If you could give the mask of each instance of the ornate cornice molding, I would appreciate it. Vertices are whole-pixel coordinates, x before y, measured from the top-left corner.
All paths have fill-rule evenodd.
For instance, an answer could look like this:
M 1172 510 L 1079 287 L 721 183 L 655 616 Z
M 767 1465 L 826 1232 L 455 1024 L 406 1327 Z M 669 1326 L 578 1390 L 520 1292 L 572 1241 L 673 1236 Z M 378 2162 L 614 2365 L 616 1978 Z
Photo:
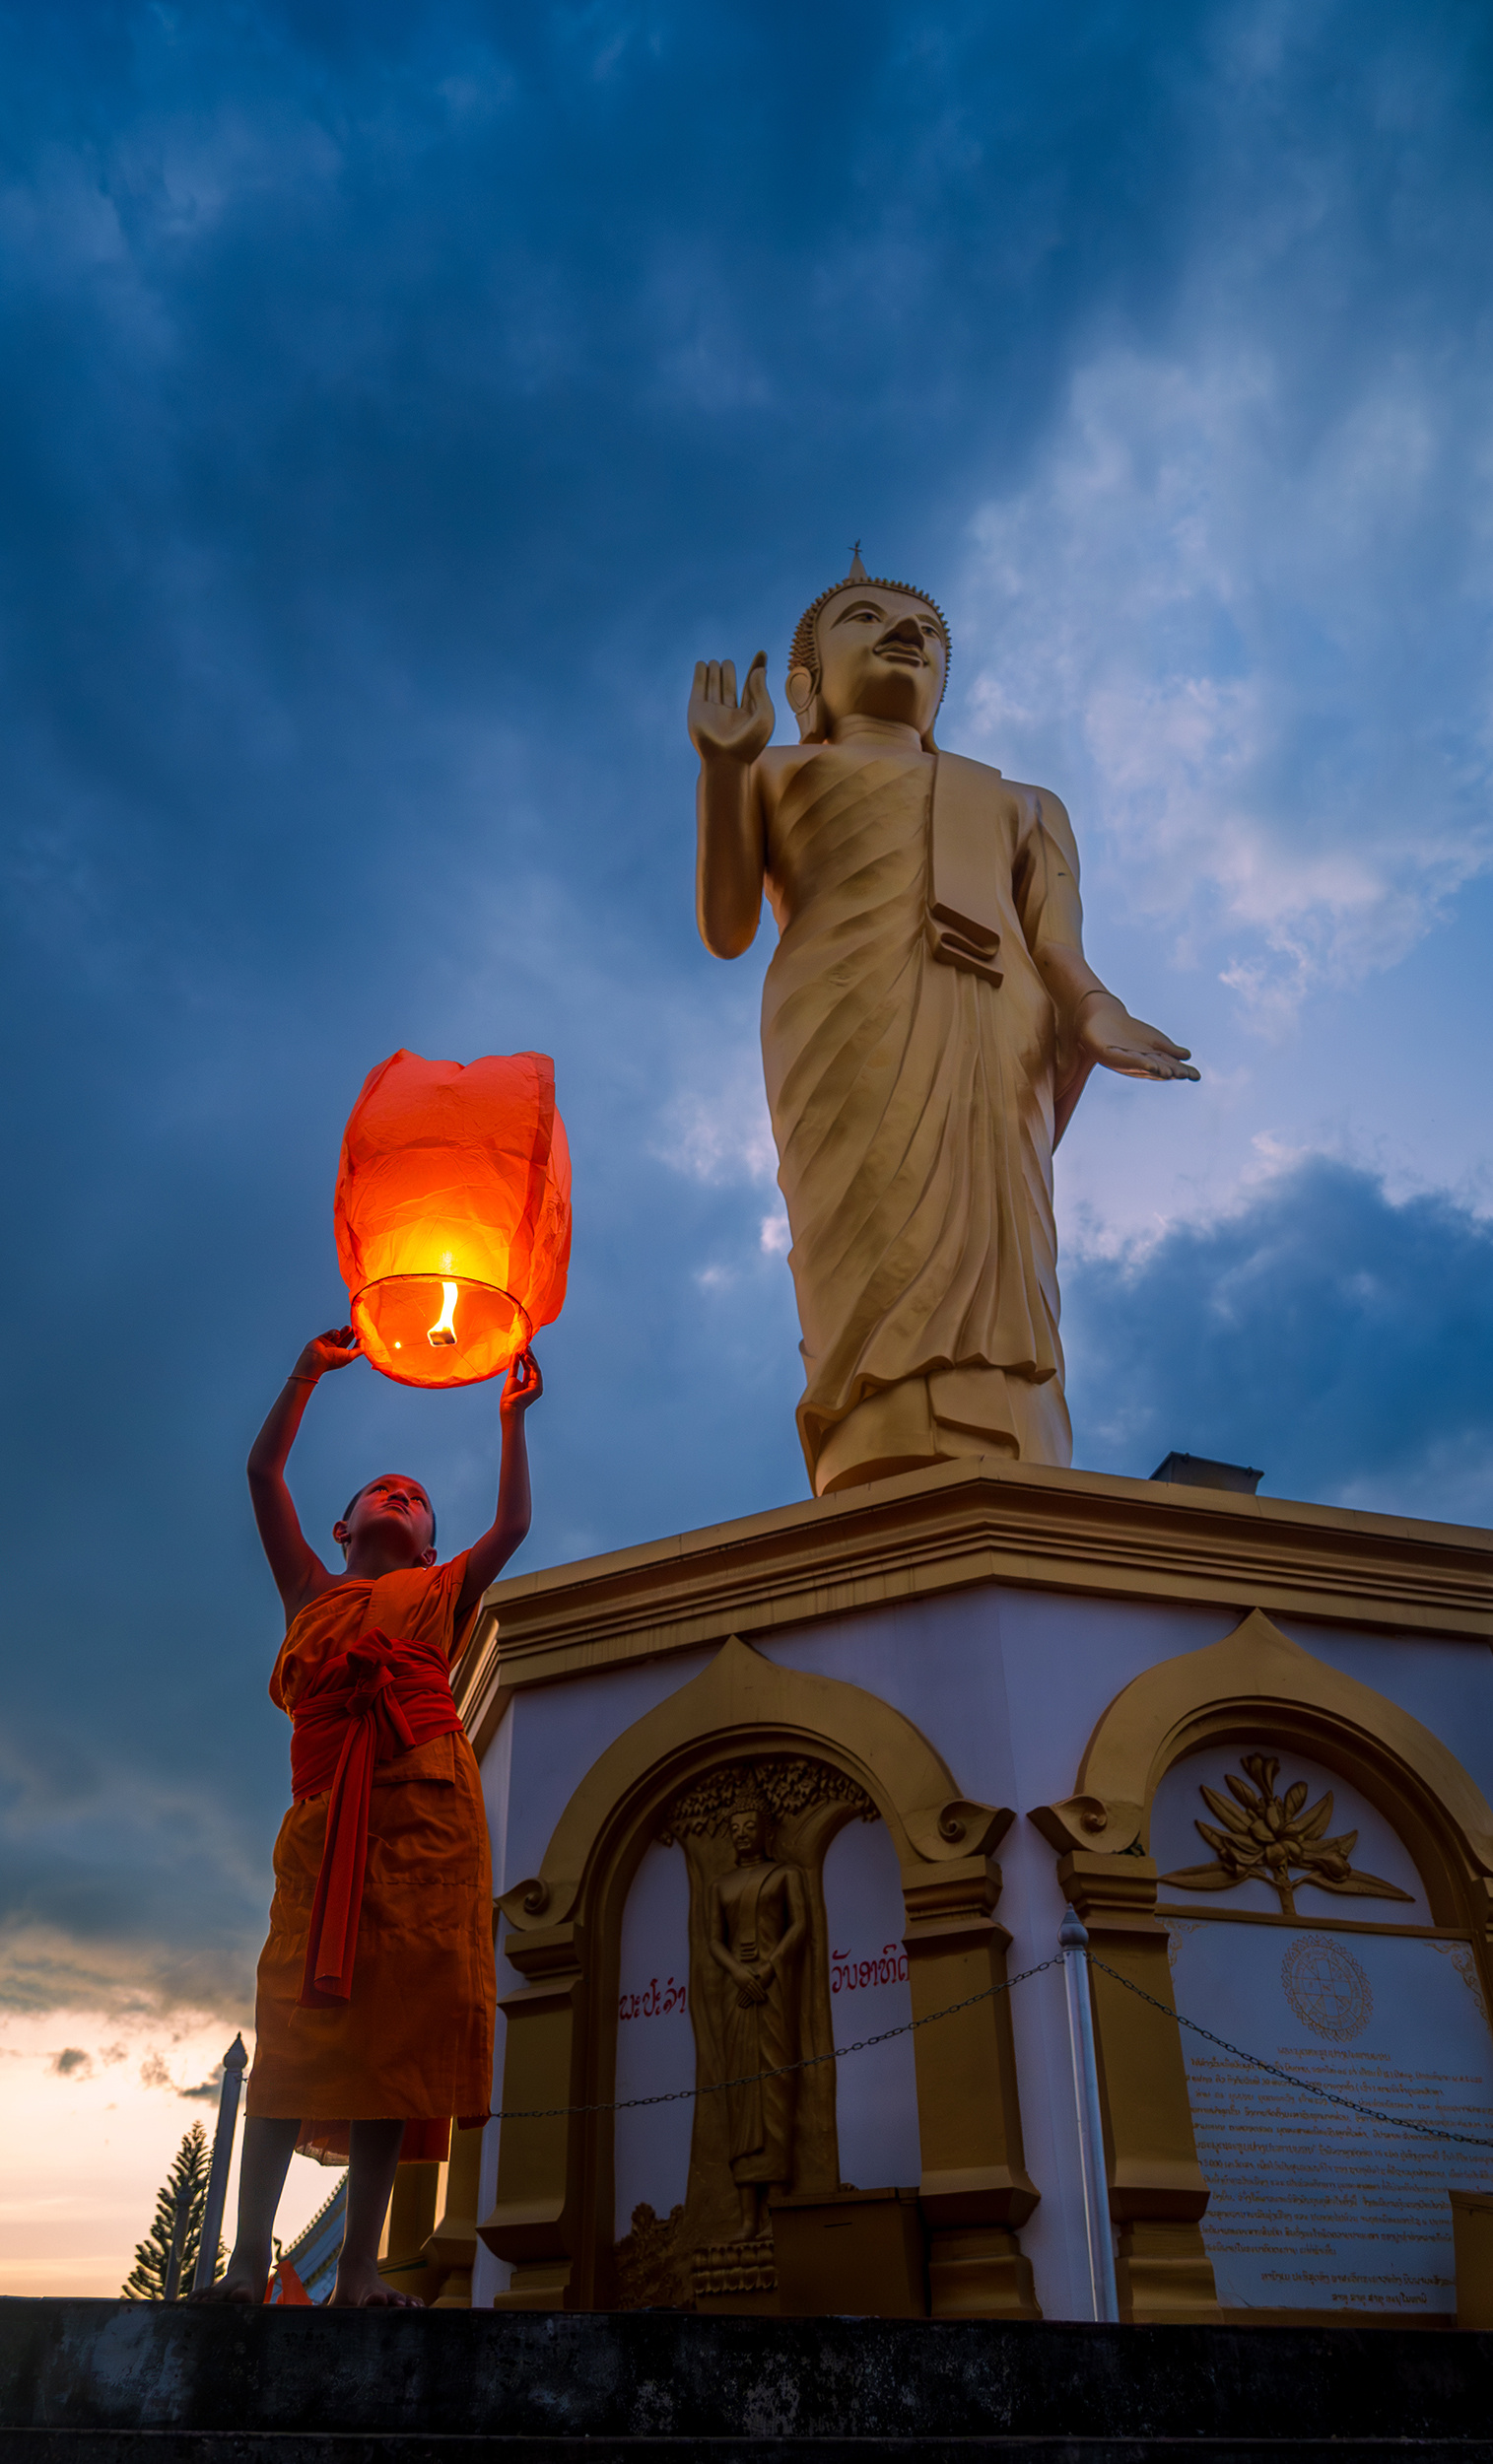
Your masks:
M 477 1633 L 457 1678 L 457 1695 L 479 1753 L 492 1736 L 509 1690 L 686 1649 L 716 1646 L 731 1632 L 752 1638 L 857 1610 L 988 1584 L 1272 1613 L 1396 1633 L 1493 1641 L 1493 1532 L 984 1458 L 916 1472 L 497 1584 L 487 1594 Z

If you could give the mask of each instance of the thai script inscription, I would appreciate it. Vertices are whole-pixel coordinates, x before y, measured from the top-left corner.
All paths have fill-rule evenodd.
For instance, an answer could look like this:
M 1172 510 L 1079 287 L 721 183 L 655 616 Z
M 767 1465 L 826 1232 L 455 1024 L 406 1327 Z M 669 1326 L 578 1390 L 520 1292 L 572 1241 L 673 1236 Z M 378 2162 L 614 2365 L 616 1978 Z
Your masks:
M 1449 2186 L 1477 2191 L 1492 2184 L 1493 2143 L 1493 2055 L 1480 1999 L 1455 1956 L 1470 1946 L 1354 1928 L 1353 1932 L 1277 1931 L 1275 1925 L 1170 1919 L 1179 2009 L 1280 2067 L 1265 2068 L 1185 2030 L 1183 2041 L 1198 2159 L 1210 2196 L 1200 2226 L 1224 2309 L 1447 2318 L 1456 2310 Z
M 1319 2100 L 1219 2052 L 1188 2049 L 1188 2062 L 1198 2156 L 1211 2195 L 1201 2229 L 1213 2262 L 1255 2262 L 1263 2302 L 1448 2312 L 1454 2307 L 1447 2180 L 1488 2175 L 1486 2154 L 1402 2134 Z M 1280 2062 L 1337 2091 L 1444 2129 L 1488 2137 L 1487 2082 L 1478 2075 L 1407 2067 L 1385 2055 L 1330 2056 L 1296 2045 L 1279 2048 Z
M 906 1951 L 900 1944 L 888 1943 L 876 1953 L 868 1957 L 857 1957 L 849 1951 L 831 1949 L 831 1993 L 907 1981 L 909 1971 Z
M 624 1990 L 619 1997 L 619 2021 L 664 2017 L 686 2009 L 687 1989 L 670 1975 L 663 1983 L 654 1975 L 644 1989 L 633 1991 Z

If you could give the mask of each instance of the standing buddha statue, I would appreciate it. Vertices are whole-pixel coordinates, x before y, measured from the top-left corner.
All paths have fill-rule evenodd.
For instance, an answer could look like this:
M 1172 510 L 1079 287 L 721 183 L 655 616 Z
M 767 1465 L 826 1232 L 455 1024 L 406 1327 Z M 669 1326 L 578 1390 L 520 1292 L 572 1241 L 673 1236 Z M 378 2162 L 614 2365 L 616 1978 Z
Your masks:
M 1197 1079 L 1187 1051 L 1128 1013 L 1084 959 L 1075 835 L 1060 799 L 934 743 L 950 649 L 944 616 L 920 589 L 867 577 L 857 553 L 848 578 L 819 595 L 797 625 L 785 683 L 801 742 L 773 746 L 774 712 L 760 652 L 738 697 L 731 661 L 698 664 L 688 722 L 699 755 L 697 914 L 704 941 L 720 958 L 740 956 L 755 938 L 765 889 L 780 933 L 764 986 L 762 1036 L 767 1090 L 789 1224 L 806 1383 L 796 1417 L 815 1494 L 947 1460 L 986 1454 L 1063 1467 L 1072 1459 L 1058 1322 L 1052 1153 L 1094 1065 L 1148 1079 Z

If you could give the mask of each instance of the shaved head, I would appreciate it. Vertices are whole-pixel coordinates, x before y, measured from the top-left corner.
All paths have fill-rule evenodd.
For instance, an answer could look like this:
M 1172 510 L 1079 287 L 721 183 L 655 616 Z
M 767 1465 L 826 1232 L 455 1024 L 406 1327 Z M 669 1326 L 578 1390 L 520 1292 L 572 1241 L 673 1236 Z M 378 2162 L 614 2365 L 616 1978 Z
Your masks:
M 383 1474 L 375 1476 L 357 1490 L 349 1501 L 341 1520 L 345 1522 L 349 1521 L 360 1498 L 373 1488 L 384 1482 L 395 1482 L 416 1491 L 424 1501 L 430 1520 L 430 1545 L 436 1545 L 437 1520 L 434 1506 L 423 1484 L 410 1475 Z

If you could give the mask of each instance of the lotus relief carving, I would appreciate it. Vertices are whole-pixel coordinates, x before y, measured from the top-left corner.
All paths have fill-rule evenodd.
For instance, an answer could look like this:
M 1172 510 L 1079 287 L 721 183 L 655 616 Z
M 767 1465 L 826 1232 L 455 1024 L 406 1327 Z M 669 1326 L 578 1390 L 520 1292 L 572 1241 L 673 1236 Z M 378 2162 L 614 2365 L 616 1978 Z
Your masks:
M 1258 1751 L 1240 1756 L 1249 1781 L 1225 1773 L 1225 1784 L 1235 1803 L 1204 1784 L 1199 1792 L 1223 1828 L 1196 1819 L 1195 1828 L 1215 1854 L 1214 1861 L 1162 1876 L 1162 1883 L 1191 1890 L 1225 1890 L 1252 1880 L 1265 1881 L 1277 1891 L 1283 1915 L 1296 1916 L 1295 1888 L 1310 1885 L 1336 1894 L 1409 1901 L 1414 1895 L 1386 1881 L 1353 1869 L 1350 1860 L 1359 1835 L 1356 1829 L 1331 1837 L 1325 1835 L 1332 1816 L 1333 1797 L 1329 1790 L 1308 1810 L 1309 1783 L 1296 1781 L 1281 1798 L 1274 1791 L 1280 1760 Z

